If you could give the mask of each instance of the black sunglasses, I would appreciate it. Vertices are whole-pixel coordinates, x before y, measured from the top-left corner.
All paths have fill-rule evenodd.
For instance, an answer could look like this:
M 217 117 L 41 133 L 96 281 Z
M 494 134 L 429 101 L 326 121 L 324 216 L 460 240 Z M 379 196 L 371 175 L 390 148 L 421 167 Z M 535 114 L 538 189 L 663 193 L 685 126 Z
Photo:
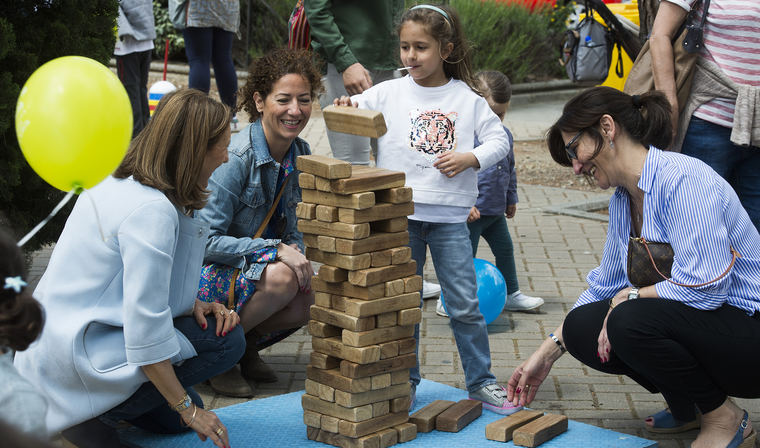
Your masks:
M 570 160 L 579 158 L 577 156 L 576 149 L 572 147 L 577 141 L 580 137 L 584 131 L 584 129 L 582 129 L 565 145 L 565 149 L 566 153 Z

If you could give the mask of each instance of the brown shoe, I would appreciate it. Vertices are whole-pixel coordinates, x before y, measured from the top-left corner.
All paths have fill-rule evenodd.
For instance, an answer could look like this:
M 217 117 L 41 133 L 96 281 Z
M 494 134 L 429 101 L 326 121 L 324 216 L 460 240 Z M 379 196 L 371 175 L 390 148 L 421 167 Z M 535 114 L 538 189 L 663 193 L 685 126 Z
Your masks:
M 246 379 L 262 383 L 273 383 L 278 381 L 278 377 L 275 371 L 262 360 L 255 346 L 247 348 L 240 362 L 242 376 Z
M 243 398 L 250 398 L 255 395 L 255 391 L 241 375 L 236 366 L 234 367 L 226 372 L 209 379 L 209 384 L 214 392 L 225 396 Z

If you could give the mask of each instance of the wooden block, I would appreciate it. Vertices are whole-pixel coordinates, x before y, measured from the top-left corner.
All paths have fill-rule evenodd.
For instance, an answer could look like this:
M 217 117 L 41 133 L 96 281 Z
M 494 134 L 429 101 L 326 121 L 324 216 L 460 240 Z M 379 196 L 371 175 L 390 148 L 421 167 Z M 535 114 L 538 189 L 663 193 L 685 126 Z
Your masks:
M 327 282 L 340 282 L 347 281 L 348 275 L 348 271 L 342 268 L 337 267 L 324 264 L 319 267 L 318 276 L 322 279 Z
M 330 179 L 323 178 L 318 176 L 315 176 L 315 189 L 321 191 L 328 192 L 332 192 L 330 183 Z M 352 170 L 353 172 L 353 168 L 352 166 Z
M 306 379 L 304 383 L 304 388 L 306 393 L 310 395 L 317 396 L 319 396 L 319 383 L 317 383 L 309 379 Z M 310 425 L 312 426 L 319 427 L 319 425 Z M 333 401 L 334 403 L 334 396 L 333 399 L 328 401 Z
M 323 205 L 316 205 L 316 219 L 320 221 L 327 222 L 335 222 L 339 220 L 338 208 L 333 206 Z
M 384 343 L 378 344 L 380 348 L 381 352 L 381 359 L 385 359 L 398 356 L 399 354 L 399 345 L 398 341 L 392 341 Z
M 376 320 L 374 316 L 363 318 L 359 318 L 342 313 L 333 309 L 321 307 L 313 304 L 310 309 L 310 315 L 313 320 L 353 331 L 361 332 L 374 329 Z
M 304 394 L 302 397 L 302 405 L 304 409 L 323 414 L 330 415 L 337 418 L 351 422 L 359 422 L 372 419 L 371 415 L 372 411 L 371 405 L 367 405 L 350 408 L 344 407 L 337 404 L 325 401 L 315 396 Z
M 415 293 L 405 294 L 389 297 L 378 298 L 370 300 L 365 300 L 335 295 L 332 296 L 333 309 L 338 309 L 352 316 L 361 317 L 367 317 L 393 311 L 420 306 L 419 293 Z M 312 287 L 315 282 L 312 281 Z
M 373 412 L 373 418 L 382 416 L 388 414 L 390 411 L 390 403 L 389 399 L 384 401 L 376 402 L 371 404 Z
M 401 264 L 406 263 L 410 261 L 412 255 L 411 248 L 407 246 L 403 247 L 398 247 L 390 249 L 391 253 L 391 264 Z
M 464 399 L 454 404 L 436 417 L 436 429 L 440 431 L 451 432 L 458 432 L 477 418 L 482 414 L 482 402 L 475 400 Z M 336 403 L 337 401 L 337 395 L 338 391 L 336 391 Z
M 317 428 L 321 428 L 321 414 L 312 411 L 304 410 L 303 422 L 308 426 Z
M 332 253 L 336 253 L 336 238 L 329 236 L 319 235 L 317 238 L 317 244 L 316 248 L 324 252 Z
M 308 247 L 313 247 L 318 248 L 318 235 L 315 234 L 303 233 L 303 241 L 305 246 Z
M 486 427 L 486 438 L 493 441 L 506 442 L 512 440 L 512 435 L 514 430 L 542 416 L 544 412 L 529 410 L 522 410 L 508 416 L 490 423 Z
M 392 281 L 385 282 L 385 296 L 394 296 L 399 295 L 404 293 L 404 280 L 402 279 L 390 280 Z
M 356 347 L 347 346 L 341 342 L 341 338 L 328 338 L 312 337 L 312 348 L 319 352 L 358 364 L 369 364 L 374 363 L 380 360 L 380 350 L 378 346 Z
M 413 214 L 414 210 L 414 206 L 412 202 L 408 202 L 401 204 L 379 203 L 369 208 L 361 209 L 342 208 L 338 209 L 338 220 L 342 222 L 351 223 L 361 223 L 388 220 L 389 218 L 406 217 Z
M 314 320 L 310 320 L 308 330 L 309 328 L 309 334 L 314 337 L 325 338 L 333 337 L 341 335 L 341 328 L 323 322 L 319 322 Z
M 334 433 L 338 433 L 339 429 L 339 419 L 335 417 L 326 415 L 322 415 L 320 421 L 321 429 L 328 432 Z
M 435 429 L 436 421 L 436 417 L 450 407 L 456 403 L 454 401 L 444 400 L 436 400 L 419 410 L 409 416 L 409 422 L 415 424 L 417 428 L 417 432 L 427 433 Z
M 315 295 L 315 304 L 322 307 L 328 308 L 332 308 L 331 298 L 332 296 L 331 294 L 322 292 L 315 292 L 314 297 Z
M 346 346 L 357 347 L 361 347 L 374 346 L 379 343 L 411 337 L 414 333 L 414 325 L 407 326 L 397 326 L 384 328 L 380 328 L 364 331 L 354 331 L 346 329 L 343 330 L 341 339 Z
M 395 326 L 397 325 L 397 312 L 390 312 L 386 313 L 380 314 L 376 316 L 376 328 L 383 328 Z
M 306 219 L 312 220 L 316 218 L 316 209 L 317 205 L 309 203 L 299 202 L 296 207 L 296 214 L 297 218 Z
M 360 210 L 369 208 L 375 206 L 375 198 L 373 192 L 368 192 L 356 193 L 348 195 L 342 195 L 316 190 L 302 190 L 302 201 L 323 205 L 326 205 L 350 209 Z M 405 230 L 405 227 L 399 230 Z
M 317 383 L 318 394 L 317 396 L 321 399 L 330 402 L 335 402 L 335 391 L 337 390 L 329 386 Z
M 334 180 L 331 181 L 331 190 L 336 193 L 343 194 L 348 194 L 357 192 L 368 191 L 385 190 L 404 186 L 405 182 L 405 173 L 398 171 L 393 171 L 385 169 L 358 165 L 352 166 L 352 176 L 349 178 Z
M 392 446 L 398 443 L 398 434 L 396 430 L 392 428 L 387 428 L 376 433 L 380 438 L 380 448 L 386 448 Z
M 410 372 L 407 370 L 397 370 L 399 371 L 390 372 L 391 378 L 391 385 L 401 384 L 409 382 L 410 376 Z
M 340 364 L 340 359 L 317 352 L 311 352 L 309 365 L 317 369 L 332 369 L 339 368 Z
M 417 434 L 417 428 L 415 424 L 408 422 L 394 427 L 399 435 L 399 443 L 407 442 L 415 439 Z
M 398 311 L 398 317 L 397 319 L 398 325 L 412 325 L 420 323 L 422 318 L 422 313 L 421 308 L 412 308 Z M 377 325 L 378 327 L 381 325 Z
M 385 373 L 383 374 L 375 375 L 370 377 L 371 381 L 371 390 L 376 390 L 391 387 L 391 373 Z
M 408 277 L 404 278 L 405 287 L 404 292 L 407 293 L 417 292 L 421 291 L 422 287 L 422 277 L 418 275 Z
M 407 245 L 409 241 L 407 230 L 393 233 L 374 232 L 370 235 L 362 239 L 336 239 L 336 252 L 353 255 L 357 254 L 371 252 L 401 246 Z
M 370 253 L 371 259 L 371 267 L 380 267 L 387 266 L 391 264 L 391 258 L 392 254 L 391 249 L 384 249 L 386 250 L 376 251 Z
M 359 437 L 376 432 L 382 429 L 404 423 L 408 420 L 408 415 L 405 411 L 401 413 L 390 413 L 383 416 L 361 421 L 354 422 L 347 420 L 339 422 L 339 433 L 349 437 Z
M 317 439 L 320 429 L 316 427 L 308 426 L 307 427 L 307 438 L 310 440 L 317 440 Z
M 346 360 L 341 361 L 340 369 L 341 375 L 351 378 L 363 378 L 383 373 L 396 371 L 405 369 L 409 369 L 416 366 L 416 356 L 413 352 L 408 354 L 400 355 L 396 357 L 380 360 L 376 362 L 362 365 L 357 363 Z
M 358 268 L 349 273 L 349 283 L 359 286 L 366 286 L 373 285 L 415 274 L 417 269 L 416 262 L 412 260 L 407 263 L 374 268 Z M 308 255 L 307 249 L 307 258 L 312 259 Z
M 390 400 L 390 412 L 408 412 L 411 402 L 411 396 L 404 396 L 406 397 L 401 397 Z
M 321 429 L 307 427 L 307 439 L 342 448 L 380 448 L 380 436 L 377 434 L 370 434 L 363 437 L 353 438 Z
M 379 202 L 393 203 L 396 204 L 400 203 L 404 203 L 412 201 L 413 195 L 413 189 L 410 187 L 398 187 L 384 190 L 380 190 L 376 191 L 376 200 Z
M 343 391 L 349 393 L 356 393 L 367 392 L 371 390 L 371 377 L 365 378 L 351 378 L 341 375 L 339 369 L 332 369 L 326 370 L 322 369 L 318 369 L 313 366 L 307 366 L 306 375 L 307 379 L 320 384 L 331 387 L 336 390 Z
M 369 268 L 371 264 L 371 256 L 368 254 L 353 255 L 325 252 L 318 249 L 307 247 L 305 255 L 308 260 L 316 262 L 322 263 L 352 271 L 360 270 Z M 367 286 L 366 284 L 359 286 Z
M 334 283 L 329 283 L 317 277 L 312 277 L 312 289 L 315 291 L 328 293 L 340 296 L 346 296 L 366 300 L 376 299 L 384 297 L 385 290 L 384 285 L 374 285 L 366 287 L 355 286 L 348 282 Z M 358 317 L 367 317 L 355 314 L 351 314 Z M 373 314 L 380 314 L 379 312 Z M 408 306 L 403 308 L 409 308 Z
M 370 226 L 368 223 L 360 224 L 349 224 L 337 222 L 332 223 L 328 223 L 316 220 L 299 219 L 297 225 L 298 232 L 321 235 L 352 240 L 367 238 L 370 234 Z
M 385 134 L 387 130 L 384 118 L 382 112 L 348 106 L 340 106 L 330 105 L 322 109 L 325 124 L 331 131 L 376 138 Z
M 411 337 L 406 339 L 399 340 L 399 355 L 416 352 L 417 342 L 415 338 Z
M 331 179 L 347 178 L 351 176 L 352 168 L 350 163 L 329 157 L 316 155 L 303 155 L 296 158 L 296 167 L 299 171 Z
M 303 189 L 315 189 L 315 177 L 313 174 L 301 172 L 298 178 L 299 182 L 299 186 Z
M 513 443 L 517 446 L 536 447 L 545 442 L 566 431 L 568 427 L 568 420 L 566 416 L 554 414 L 547 414 L 516 429 L 513 433 Z
M 385 220 L 371 222 L 370 225 L 372 232 L 399 232 L 407 230 L 408 224 L 407 217 L 403 216 Z M 314 190 L 302 190 L 305 192 Z

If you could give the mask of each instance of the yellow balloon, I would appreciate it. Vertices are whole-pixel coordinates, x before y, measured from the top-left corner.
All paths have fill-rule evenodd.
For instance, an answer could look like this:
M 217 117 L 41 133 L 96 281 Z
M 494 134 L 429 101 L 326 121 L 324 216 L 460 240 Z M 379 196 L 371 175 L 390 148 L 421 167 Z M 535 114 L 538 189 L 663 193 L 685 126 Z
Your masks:
M 25 158 L 37 174 L 53 186 L 64 191 L 93 187 L 113 172 L 123 159 L 129 144 L 132 132 L 132 114 L 130 102 L 123 85 L 111 70 L 94 60 L 78 56 L 66 56 L 49 61 L 37 69 L 25 83 L 18 98 L 15 119 L 17 137 Z

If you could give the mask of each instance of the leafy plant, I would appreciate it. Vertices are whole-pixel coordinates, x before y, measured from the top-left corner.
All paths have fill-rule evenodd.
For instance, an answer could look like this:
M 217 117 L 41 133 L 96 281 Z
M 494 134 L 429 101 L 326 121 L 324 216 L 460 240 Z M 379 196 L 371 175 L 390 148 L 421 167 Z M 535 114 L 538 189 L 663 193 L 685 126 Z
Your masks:
M 175 29 L 170 20 L 168 11 L 167 0 L 153 0 L 153 9 L 156 33 L 156 37 L 154 41 L 154 56 L 163 61 L 166 44 L 166 39 L 169 39 L 169 59 L 176 60 L 185 58 L 184 47 L 185 46 L 182 32 Z

